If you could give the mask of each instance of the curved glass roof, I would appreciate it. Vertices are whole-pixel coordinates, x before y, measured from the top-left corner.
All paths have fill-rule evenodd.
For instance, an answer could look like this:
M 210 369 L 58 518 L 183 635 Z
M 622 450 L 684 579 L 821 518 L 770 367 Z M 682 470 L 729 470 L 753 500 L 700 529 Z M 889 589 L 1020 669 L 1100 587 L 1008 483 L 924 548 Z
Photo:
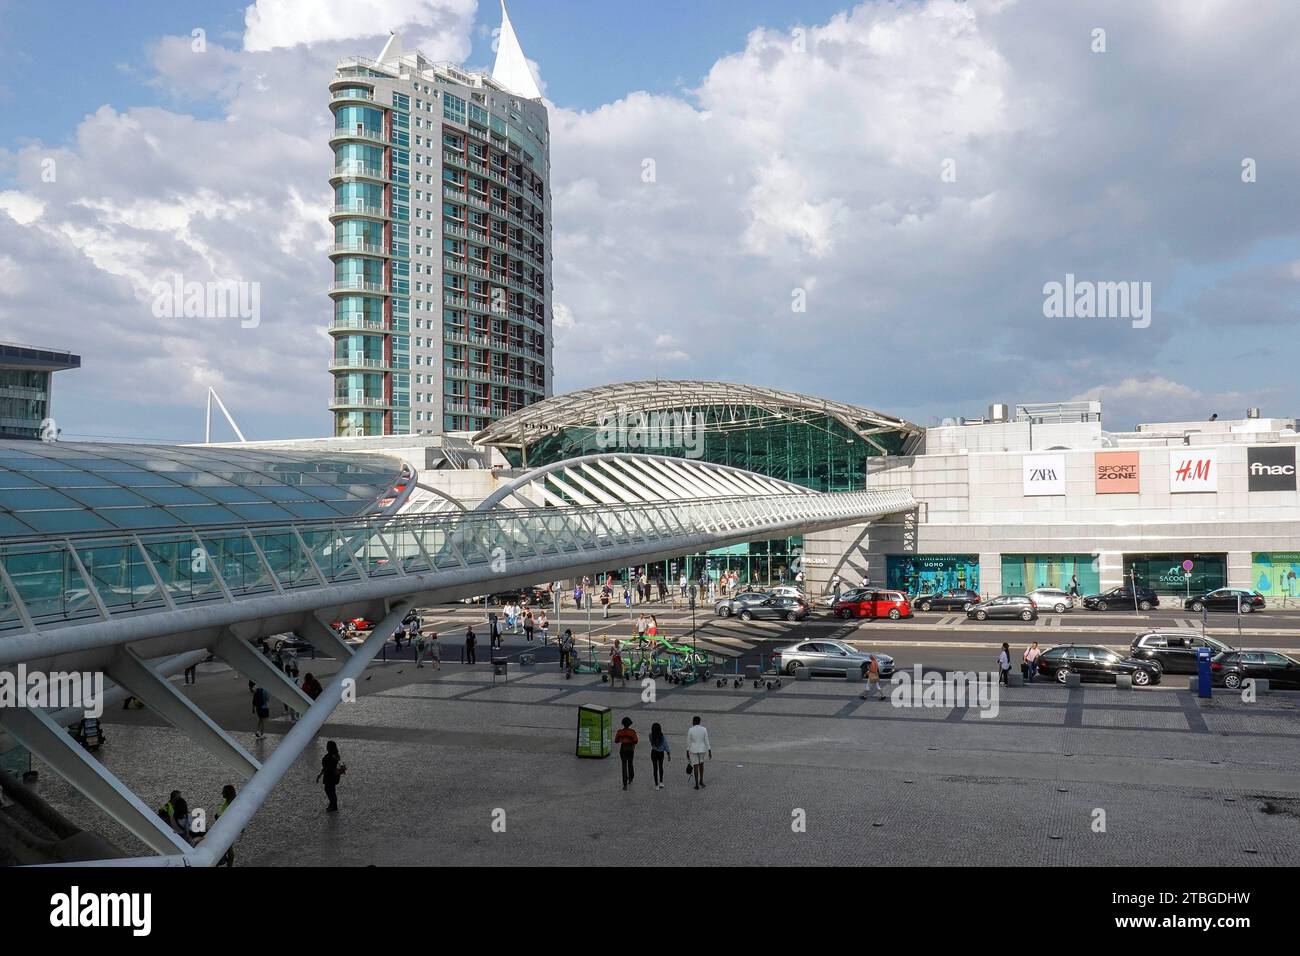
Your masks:
M 388 498 L 401 477 L 403 462 L 399 458 L 376 454 L 292 454 L 222 447 L 21 441 L 0 441 L 0 538 L 42 536 L 92 532 L 350 517 L 372 510 L 380 499 Z

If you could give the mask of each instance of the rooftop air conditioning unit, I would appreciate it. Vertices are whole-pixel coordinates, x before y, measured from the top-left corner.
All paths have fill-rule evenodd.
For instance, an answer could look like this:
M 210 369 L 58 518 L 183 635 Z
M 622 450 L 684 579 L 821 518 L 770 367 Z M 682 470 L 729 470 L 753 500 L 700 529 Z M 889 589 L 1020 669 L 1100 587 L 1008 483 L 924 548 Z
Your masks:
M 1251 407 L 1246 410 L 1246 419 L 1256 419 L 1260 418 L 1260 409 L 1257 407 Z
M 1007 422 L 1009 418 L 1009 408 L 1008 404 L 1002 403 L 989 404 L 988 413 L 988 419 L 990 422 L 997 423 Z

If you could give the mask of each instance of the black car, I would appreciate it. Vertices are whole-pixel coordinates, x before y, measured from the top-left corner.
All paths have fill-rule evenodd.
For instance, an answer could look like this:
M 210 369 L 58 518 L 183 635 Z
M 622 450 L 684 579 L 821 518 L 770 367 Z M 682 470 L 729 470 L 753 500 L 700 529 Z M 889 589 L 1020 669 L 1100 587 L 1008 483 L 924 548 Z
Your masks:
M 1148 611 L 1159 606 L 1159 599 L 1155 591 L 1149 587 L 1139 586 L 1135 589 L 1130 586 L 1121 586 L 1099 594 L 1084 596 L 1083 605 L 1086 609 L 1104 611 L 1111 609 L 1131 609 L 1135 607 L 1142 611 Z
M 548 590 L 543 587 L 526 586 L 519 588 L 512 588 L 486 596 L 479 596 L 469 599 L 469 603 L 493 605 L 504 605 L 508 603 L 521 603 L 532 606 L 544 605 L 549 604 L 550 599 Z
M 1265 651 L 1232 651 L 1217 655 L 1211 662 L 1211 673 L 1213 684 L 1231 689 L 1239 688 L 1245 679 L 1267 679 L 1271 687 L 1286 688 L 1300 688 L 1300 662 L 1280 653 Z
M 804 600 L 788 597 L 769 597 L 758 603 L 748 604 L 738 613 L 742 620 L 761 619 L 782 619 L 793 622 L 803 619 L 809 613 L 809 605 Z
M 1061 645 L 1048 650 L 1039 657 L 1039 671 L 1063 684 L 1070 673 L 1077 673 L 1084 682 L 1113 682 L 1118 675 L 1124 674 L 1131 675 L 1134 686 L 1144 686 L 1160 683 L 1162 670 L 1159 664 L 1151 661 L 1122 656 L 1102 646 L 1086 645 Z
M 1182 674 L 1197 674 L 1197 656 L 1199 647 L 1210 647 L 1212 655 L 1235 650 L 1231 645 L 1217 639 L 1187 631 L 1152 631 L 1139 634 L 1131 644 L 1130 656 L 1135 659 L 1152 661 L 1159 664 L 1165 673 Z
M 730 598 L 723 598 L 715 603 L 715 614 L 721 617 L 729 617 L 733 615 L 741 615 L 743 611 L 763 603 L 771 597 L 766 591 L 742 591 Z
M 1239 606 L 1242 615 L 1265 609 L 1265 599 L 1259 592 L 1239 589 L 1221 588 L 1207 593 L 1190 597 L 1184 600 L 1184 609 L 1199 612 L 1204 609 L 1212 610 L 1237 611 Z
M 1036 603 L 1025 595 L 1004 595 L 977 604 L 967 610 L 967 617 L 981 621 L 992 618 L 1016 618 L 1026 621 L 1037 620 L 1038 612 Z
M 933 594 L 920 595 L 912 602 L 915 607 L 924 612 L 935 610 L 943 611 L 960 610 L 965 611 L 982 601 L 982 597 L 979 593 L 969 589 L 951 589 Z

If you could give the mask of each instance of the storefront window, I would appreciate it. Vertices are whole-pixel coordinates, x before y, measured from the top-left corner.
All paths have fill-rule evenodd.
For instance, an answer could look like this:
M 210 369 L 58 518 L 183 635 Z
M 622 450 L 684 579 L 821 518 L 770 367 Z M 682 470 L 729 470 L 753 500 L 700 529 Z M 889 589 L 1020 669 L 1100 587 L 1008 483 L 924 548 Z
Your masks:
M 1300 597 L 1300 552 L 1258 552 L 1253 554 L 1252 567 L 1252 587 L 1263 595 L 1291 599 Z
M 1099 572 L 1095 557 L 1090 554 L 1057 555 L 1001 555 L 1002 592 L 1006 594 L 1025 594 L 1037 588 L 1060 588 L 1068 591 L 1073 577 L 1077 577 L 1080 594 L 1092 594 L 1100 591 Z
M 980 567 L 977 555 L 890 555 L 886 560 L 888 587 L 912 594 L 931 593 L 945 590 L 965 588 L 976 591 L 980 591 Z
M 1124 583 L 1135 580 L 1138 585 L 1152 588 L 1162 594 L 1181 595 L 1201 593 L 1226 586 L 1226 554 L 1183 553 L 1125 555 L 1123 561 Z M 1192 564 L 1190 581 L 1185 578 L 1183 564 L 1189 560 Z

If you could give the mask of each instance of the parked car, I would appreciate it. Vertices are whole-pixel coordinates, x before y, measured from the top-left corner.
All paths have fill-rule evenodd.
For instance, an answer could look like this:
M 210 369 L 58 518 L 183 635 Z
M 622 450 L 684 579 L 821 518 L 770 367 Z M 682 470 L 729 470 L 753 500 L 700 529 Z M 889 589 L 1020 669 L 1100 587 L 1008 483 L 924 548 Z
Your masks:
M 311 650 L 313 645 L 292 633 L 273 635 L 269 642 L 272 652 L 294 651 L 299 652 Z
M 738 616 L 745 621 L 753 619 L 782 619 L 792 622 L 801 620 L 808 615 L 810 608 L 807 602 L 797 598 L 781 597 L 768 597 L 761 602 L 748 604 L 741 609 Z
M 1084 608 L 1091 610 L 1105 611 L 1112 608 L 1121 609 L 1137 608 L 1142 611 L 1148 611 L 1159 606 L 1159 599 L 1155 591 L 1149 587 L 1139 586 L 1135 589 L 1130 586 L 1120 586 L 1099 594 L 1084 596 L 1083 601 Z
M 1211 662 L 1211 673 L 1213 684 L 1237 690 L 1245 679 L 1267 679 L 1272 687 L 1287 688 L 1300 688 L 1300 662 L 1286 655 L 1269 651 L 1234 651 L 1218 654 Z
M 968 589 L 952 589 L 932 594 L 918 595 L 912 602 L 920 611 L 927 612 L 933 610 L 945 611 L 958 610 L 967 610 L 982 600 L 980 593 Z
M 1232 646 L 1214 638 L 1186 631 L 1148 631 L 1137 634 L 1130 647 L 1130 656 L 1136 659 L 1153 661 L 1159 664 L 1165 673 L 1180 674 L 1197 674 L 1197 655 L 1199 647 L 1208 646 L 1213 655 L 1235 650 Z
M 1060 645 L 1046 651 L 1039 657 L 1039 672 L 1064 684 L 1069 673 L 1077 673 L 1083 681 L 1113 682 L 1119 674 L 1131 675 L 1134 686 L 1144 686 L 1160 683 L 1163 671 L 1157 662 L 1125 657 L 1105 647 L 1089 645 Z
M 363 617 L 358 617 L 344 621 L 334 621 L 331 625 L 336 631 L 345 636 L 353 634 L 362 631 L 369 631 L 373 629 L 374 623 Z
M 1240 613 L 1245 614 L 1265 609 L 1265 599 L 1258 591 L 1223 588 L 1186 598 L 1184 602 L 1184 609 L 1199 612 L 1204 609 L 1213 610 L 1236 611 L 1240 605 Z
M 981 602 L 969 608 L 966 613 L 968 618 L 982 621 L 992 618 L 996 619 L 1017 618 L 1026 621 L 1036 620 L 1038 616 L 1038 607 L 1028 596 L 1018 595 L 1002 595 L 986 601 Z
M 724 598 L 715 602 L 715 614 L 721 617 L 728 617 L 741 614 L 746 609 L 757 605 L 769 599 L 767 592 L 759 591 L 743 591 L 729 598 Z
M 788 597 L 806 600 L 805 594 L 801 588 L 788 585 L 779 585 L 767 589 L 768 596 Z
M 1026 595 L 1042 610 L 1051 610 L 1058 614 L 1074 610 L 1074 600 L 1071 594 L 1064 589 L 1043 587 L 1033 590 Z
M 842 596 L 831 607 L 832 613 L 841 618 L 887 618 L 895 620 L 912 616 L 912 607 L 906 596 L 900 591 L 870 591 L 858 590 Z
M 857 669 L 865 678 L 871 655 L 876 657 L 882 681 L 892 677 L 895 665 L 893 657 L 876 652 L 861 652 L 839 641 L 820 640 L 803 642 L 778 649 L 773 657 L 777 669 L 792 676 L 801 668 L 808 668 L 811 674 L 846 674 Z

